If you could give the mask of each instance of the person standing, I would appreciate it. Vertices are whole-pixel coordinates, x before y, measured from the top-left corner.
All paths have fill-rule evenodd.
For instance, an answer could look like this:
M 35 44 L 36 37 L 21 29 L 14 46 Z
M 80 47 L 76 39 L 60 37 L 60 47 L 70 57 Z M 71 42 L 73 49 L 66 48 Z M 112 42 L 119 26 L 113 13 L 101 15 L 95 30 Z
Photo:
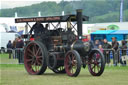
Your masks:
M 122 43 L 122 48 L 121 46 L 122 51 L 122 55 L 120 61 L 123 66 L 126 66 L 126 60 L 127 62 L 126 56 L 127 48 L 126 41 L 123 40 Z
M 98 49 L 100 44 L 99 41 L 100 40 L 95 40 L 94 48 Z
M 114 55 L 113 62 L 116 67 L 119 61 L 119 59 L 118 50 L 119 44 L 116 39 L 116 37 L 112 37 L 112 51 L 113 49 L 115 53 L 113 53 Z
M 103 50 L 105 51 L 103 52 L 105 56 L 105 63 L 109 64 L 110 62 L 110 51 L 108 50 L 107 49 L 111 49 L 111 45 L 108 43 L 107 39 L 104 39 L 103 42 L 103 47 L 102 45 L 103 49 L 105 49 L 107 50 Z
M 17 39 L 16 48 L 17 52 L 17 56 L 19 63 L 23 63 L 23 51 L 24 43 L 22 39 L 20 38 L 22 37 L 18 37 Z
M 88 41 L 91 45 L 92 50 L 94 48 L 94 44 L 92 40 L 91 41 L 91 36 L 89 34 L 87 37 L 88 39 Z
M 12 45 L 13 47 L 13 59 L 16 59 L 15 51 L 16 49 L 17 38 L 14 39 L 16 40 L 14 40 Z
M 103 49 L 102 45 L 98 45 L 100 46 L 98 47 L 101 52 L 103 53 L 104 52 Z
M 12 49 L 12 44 L 10 39 L 7 44 L 7 53 L 9 53 L 9 59 L 11 59 Z

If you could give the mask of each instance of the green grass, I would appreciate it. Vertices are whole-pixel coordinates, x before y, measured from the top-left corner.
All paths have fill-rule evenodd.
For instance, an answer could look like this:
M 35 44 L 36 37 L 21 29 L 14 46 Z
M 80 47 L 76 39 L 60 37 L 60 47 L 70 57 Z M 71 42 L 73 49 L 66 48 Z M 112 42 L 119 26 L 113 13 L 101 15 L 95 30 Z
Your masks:
M 128 67 L 106 67 L 104 72 L 103 75 L 102 75 L 98 77 L 91 76 L 90 73 L 89 73 L 87 68 L 85 69 L 82 68 L 79 76 L 77 77 L 70 77 L 65 74 L 56 74 L 51 71 L 52 70 L 47 69 L 45 73 L 46 74 L 40 75 L 29 75 L 24 68 L 24 66 L 23 65 L 13 64 L 0 64 L 0 73 L 1 77 L 0 81 L 0 85 L 85 85 L 83 84 L 88 85 L 128 85 Z
M 0 54 L 0 64 L 18 64 L 18 60 L 17 59 L 13 59 L 12 55 L 10 60 L 9 58 L 9 55 L 7 54 Z
M 52 70 L 47 69 L 45 73 L 42 75 L 29 75 L 26 71 L 24 67 L 24 65 L 14 64 L 0 64 L 0 85 L 128 85 L 128 66 L 121 66 L 113 67 L 115 66 L 107 67 L 106 67 L 104 72 L 101 76 L 97 77 L 92 76 L 89 72 L 87 68 L 85 69 L 82 68 L 80 74 L 79 73 L 78 77 L 70 77 L 66 75 L 68 74 L 56 74 L 51 71 Z M 3 63 L 3 61 L 5 62 L 9 61 L 10 63 L 10 60 L 8 60 L 8 57 L 6 54 L 2 55 L 4 56 L 0 56 L 0 58 Z M 4 59 L 7 59 L 7 60 L 4 61 Z M 5 55 L 7 56 L 5 57 L 4 57 Z M 16 60 L 13 61 L 16 62 Z

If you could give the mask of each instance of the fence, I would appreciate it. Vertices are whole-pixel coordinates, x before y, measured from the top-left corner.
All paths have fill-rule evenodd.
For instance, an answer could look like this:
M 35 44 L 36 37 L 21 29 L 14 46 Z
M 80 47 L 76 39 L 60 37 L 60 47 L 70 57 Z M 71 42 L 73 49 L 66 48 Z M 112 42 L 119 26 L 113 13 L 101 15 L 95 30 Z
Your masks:
M 120 49 L 116 50 L 116 51 L 112 49 L 104 49 L 105 63 L 111 65 L 113 64 L 115 66 L 120 65 L 120 64 L 125 66 L 127 64 L 128 58 L 128 49 L 122 49 L 124 50 Z M 123 55 L 122 53 L 123 51 Z M 125 51 L 125 52 L 124 53 L 124 51 Z M 112 60 L 112 61 L 111 62 L 111 60 Z
M 106 64 L 111 66 L 112 65 L 116 65 L 114 66 L 122 64 L 120 65 L 126 65 L 127 62 L 128 64 L 128 49 L 122 49 L 124 50 L 119 49 L 116 51 L 112 49 L 104 49 L 103 53 L 105 57 L 105 60 Z M 24 56 L 23 58 L 23 49 L 22 48 L 18 49 L 19 48 L 15 49 L 9 49 L 5 48 L 7 49 L 1 49 L 0 52 L 1 54 L 5 54 L 3 53 L 8 54 L 8 59 L 9 57 L 10 59 L 12 55 L 12 58 L 10 61 L 11 62 L 11 60 L 13 61 L 12 62 L 14 62 L 12 59 L 14 59 L 14 60 L 17 59 L 18 59 L 18 62 L 16 63 L 23 64 L 24 60 L 23 62 L 24 58 L 23 60 Z M 126 55 L 123 54 L 122 56 L 122 51 L 126 51 Z M 5 61 L 4 63 L 7 64 L 5 63 L 9 63 Z
M 23 60 L 24 56 L 23 58 L 23 48 L 19 48 L 13 49 L 2 48 L 1 50 L 0 48 L 0 54 L 6 54 L 1 56 L 1 60 L 4 59 L 4 60 L 5 61 L 1 61 L 2 64 L 23 64 L 24 60 L 23 62 L 24 58 Z M 16 63 L 15 59 L 16 60 L 17 58 L 18 62 Z M 6 59 L 8 60 L 5 60 L 5 57 Z M 8 57 L 9 58 L 7 58 L 7 57 Z M 12 61 L 12 59 L 13 59 L 13 60 Z

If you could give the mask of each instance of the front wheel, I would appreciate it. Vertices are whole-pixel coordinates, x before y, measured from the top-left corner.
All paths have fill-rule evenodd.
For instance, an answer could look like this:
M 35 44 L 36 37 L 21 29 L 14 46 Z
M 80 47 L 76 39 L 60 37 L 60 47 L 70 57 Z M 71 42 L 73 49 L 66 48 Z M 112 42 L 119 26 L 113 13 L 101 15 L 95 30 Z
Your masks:
M 105 66 L 105 62 L 103 53 L 102 53 L 98 50 L 92 50 L 92 51 L 89 56 L 88 62 L 88 66 L 89 72 L 92 74 L 90 75 L 96 76 L 100 76 L 104 71 Z
M 79 75 L 81 68 L 81 60 L 80 56 L 78 52 L 74 50 L 70 50 L 72 51 L 68 51 L 65 57 L 64 61 L 64 65 L 66 73 L 70 76 L 75 77 Z

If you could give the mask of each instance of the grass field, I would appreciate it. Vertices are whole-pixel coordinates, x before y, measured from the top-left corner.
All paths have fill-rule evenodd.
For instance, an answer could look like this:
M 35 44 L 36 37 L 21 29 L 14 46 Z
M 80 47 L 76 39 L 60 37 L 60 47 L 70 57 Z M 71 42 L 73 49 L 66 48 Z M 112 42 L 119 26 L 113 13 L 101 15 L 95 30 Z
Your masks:
M 18 60 L 17 59 L 13 59 L 11 56 L 11 59 L 9 59 L 8 54 L 0 54 L 0 64 L 18 64 Z
M 112 67 L 106 67 L 104 72 L 103 75 L 102 75 L 98 77 L 91 76 L 87 68 L 85 69 L 82 68 L 79 76 L 77 77 L 70 77 L 65 74 L 56 74 L 51 71 L 52 70 L 47 69 L 47 71 L 42 75 L 29 75 L 24 68 L 24 66 L 23 65 L 13 64 L 0 64 L 0 85 L 128 85 L 128 66 L 124 67 L 116 67 L 110 66 Z M 0 58 L 0 62 L 5 58 L 4 56 L 4 58 Z M 16 59 L 15 62 L 17 62 Z

